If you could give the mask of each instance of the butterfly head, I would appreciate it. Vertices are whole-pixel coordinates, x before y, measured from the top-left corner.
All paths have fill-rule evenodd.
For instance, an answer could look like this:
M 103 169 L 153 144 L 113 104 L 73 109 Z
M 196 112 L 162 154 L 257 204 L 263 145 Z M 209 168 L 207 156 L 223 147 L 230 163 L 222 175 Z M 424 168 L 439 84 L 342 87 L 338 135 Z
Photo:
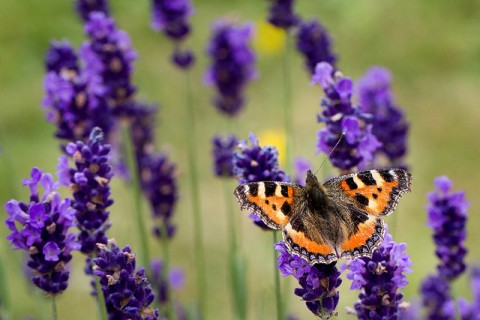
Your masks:
M 309 170 L 307 171 L 306 184 L 308 186 L 313 186 L 311 187 L 318 186 L 319 186 L 319 182 L 317 178 L 312 172 L 313 171 Z

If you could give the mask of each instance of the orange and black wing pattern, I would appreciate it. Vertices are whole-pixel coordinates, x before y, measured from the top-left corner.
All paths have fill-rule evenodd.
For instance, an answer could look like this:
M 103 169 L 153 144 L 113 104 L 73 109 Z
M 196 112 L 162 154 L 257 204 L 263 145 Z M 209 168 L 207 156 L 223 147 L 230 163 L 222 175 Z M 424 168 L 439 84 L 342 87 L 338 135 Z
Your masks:
M 285 227 L 294 213 L 295 201 L 295 195 L 301 186 L 292 183 L 280 182 L 267 181 L 263 182 L 252 182 L 239 185 L 233 193 L 240 204 L 242 210 L 250 210 L 262 220 L 270 228 L 279 230 Z
M 394 211 L 401 196 L 405 193 L 411 191 L 411 174 L 403 169 L 386 169 L 384 170 L 369 170 L 347 175 L 336 177 L 327 181 L 324 186 L 333 197 L 340 198 L 347 197 L 348 202 L 357 210 L 379 217 L 387 216 Z

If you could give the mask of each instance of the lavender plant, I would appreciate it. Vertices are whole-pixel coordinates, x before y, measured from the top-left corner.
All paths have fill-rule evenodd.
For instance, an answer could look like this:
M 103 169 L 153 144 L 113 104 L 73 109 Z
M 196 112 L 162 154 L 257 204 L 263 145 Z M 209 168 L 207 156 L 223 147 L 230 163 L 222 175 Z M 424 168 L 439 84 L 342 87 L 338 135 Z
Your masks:
M 213 24 L 212 31 L 212 35 L 207 48 L 207 53 L 211 60 L 211 63 L 204 77 L 204 81 L 207 85 L 215 87 L 217 93 L 212 102 L 218 109 L 222 113 L 229 116 L 235 116 L 241 111 L 244 104 L 244 92 L 247 84 L 256 77 L 255 64 L 256 59 L 250 43 L 253 33 L 253 28 L 249 23 L 242 26 L 236 26 L 223 20 L 218 20 Z
M 234 171 L 233 156 L 236 148 L 238 144 L 238 140 L 235 135 L 231 135 L 224 137 L 218 135 L 213 137 L 212 141 L 213 145 L 212 155 L 214 160 L 214 164 L 213 166 L 214 172 L 217 177 L 222 177 L 229 178 L 234 176 Z
M 270 0 L 270 3 L 268 20 L 271 24 L 279 28 L 287 30 L 295 26 L 299 23 L 299 17 L 295 14 L 293 10 L 294 4 L 294 0 Z
M 109 3 L 108 5 L 108 0 L 76 0 L 75 4 L 75 8 L 77 12 L 77 13 L 84 21 L 88 21 L 89 17 L 92 12 L 101 12 L 108 16 L 110 12 Z
M 353 83 L 351 79 L 343 77 L 339 72 L 335 72 L 332 66 L 324 61 L 316 65 L 314 76 L 312 76 L 312 84 L 317 83 L 322 87 L 326 95 L 321 104 L 324 109 L 318 116 L 318 122 L 322 122 L 327 125 L 318 132 L 318 151 L 328 154 L 333 165 L 343 171 L 348 171 L 356 167 L 362 168 L 368 164 L 373 158 L 374 153 L 381 145 L 372 131 L 371 117 L 352 105 Z M 344 135 L 343 139 L 340 138 Z
M 71 208 L 71 202 L 69 198 L 62 199 L 58 191 L 59 183 L 54 181 L 52 175 L 37 168 L 32 168 L 30 179 L 23 180 L 23 185 L 30 188 L 30 198 L 28 203 L 11 199 L 4 205 L 8 216 L 5 222 L 10 232 L 7 238 L 15 249 L 25 250 L 29 256 L 27 266 L 33 270 L 31 281 L 46 293 L 52 295 L 60 294 L 67 289 L 70 272 L 68 268 L 68 264 L 72 258 L 72 251 L 79 250 L 79 245 L 76 239 L 76 235 L 69 230 L 74 224 L 75 210 Z M 43 188 L 43 196 L 39 191 L 39 186 Z

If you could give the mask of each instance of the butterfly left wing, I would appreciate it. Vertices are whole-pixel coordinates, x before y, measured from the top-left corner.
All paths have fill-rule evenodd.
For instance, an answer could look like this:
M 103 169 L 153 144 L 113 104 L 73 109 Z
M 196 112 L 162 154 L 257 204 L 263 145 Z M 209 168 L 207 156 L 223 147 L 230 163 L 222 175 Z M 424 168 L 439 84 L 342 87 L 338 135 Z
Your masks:
M 285 227 L 290 220 L 294 213 L 295 196 L 303 187 L 292 183 L 280 182 L 267 181 L 263 182 L 252 182 L 239 185 L 234 192 L 236 198 L 240 205 L 242 210 L 250 210 L 262 220 L 270 228 L 279 230 Z
M 401 196 L 405 193 L 411 191 L 411 174 L 403 169 L 387 169 L 383 170 L 369 170 L 351 174 L 335 177 L 323 183 L 329 197 L 343 208 L 348 231 L 346 239 L 340 244 L 337 250 L 341 257 L 348 257 L 352 258 L 362 256 L 371 256 L 373 250 L 381 244 L 384 234 L 384 222 L 380 219 L 392 213 L 396 207 Z

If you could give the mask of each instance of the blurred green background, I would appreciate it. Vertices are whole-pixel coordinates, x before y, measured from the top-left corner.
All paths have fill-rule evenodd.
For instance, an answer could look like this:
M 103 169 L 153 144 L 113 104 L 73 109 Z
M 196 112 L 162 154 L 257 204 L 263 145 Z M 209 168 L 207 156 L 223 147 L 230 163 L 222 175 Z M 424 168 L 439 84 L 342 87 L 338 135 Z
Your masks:
M 479 133 L 480 113 L 477 108 L 480 102 L 480 2 L 475 0 L 443 1 L 383 1 L 302 0 L 297 3 L 296 10 L 304 18 L 318 17 L 334 38 L 334 49 L 339 55 L 339 69 L 356 80 L 372 65 L 381 65 L 390 69 L 394 77 L 393 87 L 397 102 L 404 110 L 411 125 L 408 159 L 414 179 L 412 193 L 405 196 L 395 214 L 387 219 L 395 228 L 394 240 L 405 243 L 413 261 L 413 273 L 409 275 L 410 284 L 405 291 L 407 300 L 416 298 L 421 278 L 434 271 L 435 261 L 430 231 L 426 226 L 426 192 L 432 190 L 434 176 L 447 175 L 453 180 L 455 189 L 463 189 L 472 203 L 468 226 L 468 263 L 480 263 L 480 254 L 475 237 L 480 231 L 478 188 L 480 177 L 478 166 L 480 150 Z M 85 40 L 82 24 L 74 12 L 72 1 L 2 0 L 0 6 L 0 204 L 14 197 L 26 200 L 29 193 L 19 185 L 34 165 L 55 173 L 56 159 L 60 154 L 57 140 L 53 139 L 54 126 L 45 121 L 41 106 L 43 91 L 43 57 L 51 39 L 68 39 L 76 48 Z M 187 44 L 195 50 L 198 59 L 192 74 L 198 123 L 196 136 L 201 186 L 201 205 L 207 264 L 207 283 L 208 319 L 232 319 L 226 268 L 227 233 L 222 182 L 213 177 L 210 139 L 213 134 L 233 129 L 244 140 L 248 133 L 282 132 L 282 87 L 280 53 L 257 52 L 259 77 L 247 90 L 248 103 L 243 113 L 231 123 L 225 120 L 210 104 L 212 90 L 203 86 L 202 79 L 207 63 L 204 53 L 212 21 L 222 15 L 241 21 L 261 22 L 266 17 L 267 1 L 241 1 L 203 0 L 194 2 L 193 33 Z M 192 133 L 186 126 L 182 74 L 168 63 L 172 44 L 149 28 L 149 3 L 145 1 L 111 1 L 112 13 L 120 28 L 128 32 L 139 55 L 135 67 L 134 82 L 138 87 L 138 98 L 160 104 L 159 122 L 156 132 L 159 149 L 169 150 L 171 159 L 178 164 L 179 200 L 175 216 L 179 231 L 171 243 L 172 263 L 185 269 L 187 285 L 174 296 L 189 305 L 195 301 L 195 263 L 193 259 L 191 206 L 187 176 L 186 135 Z M 249 319 L 269 319 L 275 317 L 272 266 L 273 253 L 271 235 L 254 227 L 245 213 L 235 210 L 239 217 L 240 246 L 248 260 Z M 315 154 L 316 132 L 320 127 L 315 120 L 322 91 L 309 85 L 309 77 L 298 54 L 292 54 L 291 62 L 294 110 L 294 155 L 308 158 L 317 167 L 324 158 Z M 21 252 L 12 252 L 5 239 L 8 230 L 1 224 L 0 256 L 7 263 L 6 274 L 14 320 L 29 314 L 40 320 L 49 316 L 50 306 L 23 276 L 21 269 Z M 83 257 L 76 254 L 69 289 L 58 299 L 59 319 L 86 319 L 95 317 L 95 306 L 88 293 L 90 289 L 83 272 Z M 131 189 L 118 179 L 113 179 L 112 192 L 115 202 L 111 209 L 112 228 L 109 233 L 122 246 L 130 243 L 134 251 L 140 241 L 133 224 Z M 288 312 L 303 318 L 312 317 L 303 302 L 293 294 L 294 283 L 283 279 L 282 284 L 288 283 Z M 346 317 L 345 307 L 353 305 L 357 292 L 349 292 L 349 281 L 345 279 L 340 290 L 339 318 Z M 468 280 L 466 275 L 454 284 L 454 293 L 470 298 Z M 151 239 L 151 255 L 161 256 L 161 247 Z M 2 222 L 6 214 L 1 210 L 0 215 Z

